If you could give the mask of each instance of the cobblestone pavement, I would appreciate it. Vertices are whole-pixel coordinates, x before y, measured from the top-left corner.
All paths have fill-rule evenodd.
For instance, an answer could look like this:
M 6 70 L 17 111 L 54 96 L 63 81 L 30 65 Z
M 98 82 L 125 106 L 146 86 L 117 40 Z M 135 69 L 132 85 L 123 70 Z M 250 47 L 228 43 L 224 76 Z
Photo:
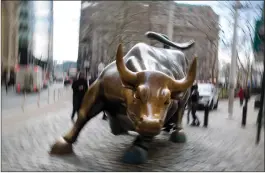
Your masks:
M 235 101 L 235 111 L 233 120 L 227 119 L 227 101 L 220 101 L 218 110 L 210 112 L 209 123 L 209 128 L 198 127 L 199 128 L 186 125 L 186 115 L 184 118 L 184 125 L 188 140 L 186 144 L 176 144 L 169 141 L 169 134 L 165 133 L 160 134 L 153 142 L 149 151 L 149 159 L 146 164 L 138 165 L 131 165 L 122 163 L 121 158 L 126 149 L 130 146 L 136 135 L 134 134 L 118 136 L 113 136 L 110 132 L 108 122 L 101 120 L 102 116 L 98 116 L 90 121 L 82 131 L 78 140 L 74 147 L 75 154 L 67 156 L 50 156 L 48 153 L 52 144 L 71 127 L 70 114 L 71 104 L 59 110 L 55 113 L 51 112 L 37 118 L 32 118 L 24 122 L 14 130 L 3 129 L 2 134 L 2 171 L 264 171 L 264 131 L 262 131 L 262 138 L 259 145 L 255 145 L 256 129 L 255 123 L 258 112 L 253 110 L 253 99 L 249 104 L 247 124 L 245 128 L 241 128 L 241 111 L 239 107 L 239 103 Z M 199 112 L 199 118 L 203 121 L 203 112 Z M 2 121 L 3 125 L 6 122 Z

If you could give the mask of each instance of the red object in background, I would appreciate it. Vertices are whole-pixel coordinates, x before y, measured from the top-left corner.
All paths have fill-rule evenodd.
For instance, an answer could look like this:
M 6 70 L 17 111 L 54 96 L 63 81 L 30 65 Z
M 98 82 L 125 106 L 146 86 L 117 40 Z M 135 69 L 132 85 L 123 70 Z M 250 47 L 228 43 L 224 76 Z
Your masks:
M 242 88 L 241 87 L 238 93 L 239 98 L 242 99 L 244 98 L 244 92 Z
M 34 66 L 34 71 L 37 72 L 38 70 L 38 66 Z
M 20 70 L 20 66 L 17 64 L 15 67 L 15 72 L 21 71 Z
M 35 93 L 37 90 L 37 89 L 36 85 L 34 85 L 33 90 Z
M 19 83 L 18 82 L 16 89 L 18 93 L 21 91 L 21 87 Z

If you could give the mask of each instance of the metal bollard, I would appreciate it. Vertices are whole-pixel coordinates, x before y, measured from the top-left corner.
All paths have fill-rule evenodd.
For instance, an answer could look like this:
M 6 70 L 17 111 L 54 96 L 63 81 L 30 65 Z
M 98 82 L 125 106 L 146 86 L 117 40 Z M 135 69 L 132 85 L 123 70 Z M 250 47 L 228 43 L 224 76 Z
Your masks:
M 59 100 L 60 89 L 58 89 L 57 94 L 57 100 Z
M 23 100 L 22 107 L 23 113 L 25 110 L 25 106 L 26 96 L 26 92 L 24 92 Z
M 56 100 L 56 90 L 54 88 L 54 103 Z
M 242 122 L 241 123 L 242 127 L 245 127 L 247 118 L 247 103 L 246 101 L 244 107 L 243 105 L 242 118 Z
M 208 103 L 205 107 L 204 114 L 204 123 L 203 127 L 207 128 L 208 127 L 208 123 L 209 111 L 209 107 Z
M 38 91 L 38 99 L 37 104 L 39 108 L 40 106 L 40 91 Z
M 50 104 L 50 89 L 48 85 L 48 104 Z

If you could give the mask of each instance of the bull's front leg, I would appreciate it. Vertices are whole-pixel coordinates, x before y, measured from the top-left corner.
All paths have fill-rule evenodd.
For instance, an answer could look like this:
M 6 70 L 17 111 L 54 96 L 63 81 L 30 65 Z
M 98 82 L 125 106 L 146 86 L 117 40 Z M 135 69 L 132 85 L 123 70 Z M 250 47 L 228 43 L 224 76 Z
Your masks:
M 103 103 L 99 97 L 100 95 L 100 83 L 97 81 L 88 89 L 85 95 L 80 109 L 78 114 L 78 118 L 77 120 L 70 131 L 63 137 L 58 140 L 52 147 L 50 153 L 53 154 L 59 154 L 59 155 L 72 153 L 73 152 L 72 148 L 72 144 L 76 141 L 79 134 L 82 129 L 87 122 L 92 118 L 102 111 L 103 105 Z
M 170 140 L 173 142 L 178 143 L 182 143 L 186 142 L 186 136 L 183 129 L 182 122 L 184 112 L 185 108 L 185 104 L 180 102 L 177 110 L 173 117 L 173 122 L 175 122 L 175 126 L 173 131 L 170 136 Z
M 151 142 L 153 138 L 154 137 L 141 136 L 140 134 L 133 143 L 133 144 L 125 153 L 123 157 L 123 162 L 131 164 L 141 164 L 146 162 L 147 161 L 148 153 L 148 149 Z

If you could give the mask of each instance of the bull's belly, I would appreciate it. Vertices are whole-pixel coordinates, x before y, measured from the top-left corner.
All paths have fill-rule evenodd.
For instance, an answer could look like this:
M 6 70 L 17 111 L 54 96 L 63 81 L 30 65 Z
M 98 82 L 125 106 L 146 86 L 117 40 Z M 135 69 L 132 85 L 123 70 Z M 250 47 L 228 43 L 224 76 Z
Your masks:
M 121 126 L 117 128 L 121 128 L 127 131 L 134 131 L 135 129 L 134 123 L 133 123 L 127 115 L 126 111 L 126 107 L 122 105 L 119 103 L 108 103 L 108 107 L 107 105 L 104 110 L 107 114 L 109 116 L 109 120 L 113 122 L 109 122 L 115 124 L 115 126 Z

